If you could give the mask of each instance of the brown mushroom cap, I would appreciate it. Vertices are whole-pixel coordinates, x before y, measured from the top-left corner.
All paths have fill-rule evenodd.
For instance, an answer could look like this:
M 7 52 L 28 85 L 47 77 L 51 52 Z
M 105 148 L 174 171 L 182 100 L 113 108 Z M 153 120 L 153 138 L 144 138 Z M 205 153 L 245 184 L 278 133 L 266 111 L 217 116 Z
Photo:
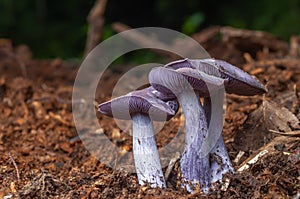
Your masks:
M 177 70 L 181 68 L 191 68 L 196 69 L 207 74 L 227 80 L 225 83 L 225 89 L 227 93 L 230 93 L 240 95 L 248 96 L 266 93 L 267 89 L 255 78 L 257 77 L 252 76 L 244 71 L 226 62 L 221 60 L 211 59 L 185 59 L 172 62 L 166 65 L 167 68 L 171 68 Z
M 118 119 L 131 120 L 132 115 L 136 114 L 140 114 L 149 115 L 152 120 L 157 121 L 165 121 L 171 119 L 176 113 L 179 107 L 178 103 L 176 99 L 175 100 L 163 101 L 157 97 L 151 92 L 149 92 L 149 88 L 131 92 L 126 95 L 116 98 L 98 105 L 98 111 L 108 116 L 113 117 Z

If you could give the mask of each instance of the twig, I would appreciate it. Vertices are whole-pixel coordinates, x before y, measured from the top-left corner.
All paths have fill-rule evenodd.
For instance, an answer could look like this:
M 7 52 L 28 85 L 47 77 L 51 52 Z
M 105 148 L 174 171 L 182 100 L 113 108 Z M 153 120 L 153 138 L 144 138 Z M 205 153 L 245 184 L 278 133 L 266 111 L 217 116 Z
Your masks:
M 98 43 L 99 45 L 102 35 L 103 27 L 104 23 L 104 19 L 103 15 L 106 7 L 107 0 L 97 0 L 94 5 L 89 14 L 87 19 L 89 24 L 89 28 L 88 33 L 85 50 L 85 55 L 87 55 Z
M 20 176 L 18 167 L 10 152 L 8 152 L 8 155 L 15 168 L 17 176 L 17 181 L 20 181 Z
M 273 130 L 269 130 L 270 132 L 285 136 L 297 136 L 295 137 L 300 136 L 300 130 L 287 132 L 281 132 Z
M 28 77 L 27 75 L 27 71 L 25 63 L 13 52 L 13 47 L 11 41 L 8 39 L 0 39 L 0 57 L 1 55 L 3 56 L 13 60 L 18 64 L 21 70 L 22 75 L 26 78 Z
M 252 165 L 256 163 L 259 159 L 268 153 L 270 152 L 268 150 L 264 150 L 262 151 L 261 151 L 255 156 L 249 160 L 247 160 L 242 164 L 243 165 L 236 170 L 239 172 L 241 172 L 250 168 L 250 165 Z
M 23 76 L 26 78 L 28 77 L 26 66 L 25 64 L 18 56 L 14 55 L 15 58 L 17 62 L 18 63 L 21 70 Z
M 171 58 L 176 58 L 179 56 L 171 52 L 171 49 L 177 49 L 179 48 L 175 46 L 176 44 L 177 43 L 169 44 L 162 42 L 164 41 L 159 41 L 158 39 L 153 36 L 147 35 L 135 30 L 128 26 L 122 23 L 118 22 L 112 24 L 112 28 L 117 32 L 123 32 L 129 30 L 131 30 L 131 34 L 125 34 L 124 37 L 129 40 L 133 42 L 138 45 L 145 46 L 150 47 L 148 46 L 152 46 L 154 47 L 150 49 L 154 52 L 163 55 L 167 55 Z M 158 49 L 163 49 L 166 51 L 160 50 Z M 170 51 L 169 51 L 165 49 L 170 49 Z M 187 47 L 183 49 L 188 49 Z
M 130 34 L 124 34 L 123 36 L 127 39 L 133 42 L 138 45 L 145 46 L 150 49 L 156 53 L 164 55 L 168 55 L 172 60 L 178 59 L 183 57 L 181 56 L 195 57 L 200 58 L 198 57 L 206 58 L 210 56 L 204 52 L 199 52 L 199 41 L 205 40 L 208 38 L 204 38 L 199 35 L 194 35 L 194 39 L 176 37 L 178 38 L 173 38 L 173 41 L 170 43 L 159 39 L 158 35 L 152 34 L 153 35 L 143 33 L 142 31 L 137 31 L 126 25 L 119 22 L 115 22 L 117 23 L 112 24 L 112 27 L 115 31 L 120 32 L 131 30 Z M 186 46 L 183 49 L 182 46 Z
M 244 151 L 239 151 L 239 152 L 236 157 L 233 161 L 234 163 L 238 164 L 239 163 L 241 158 L 245 153 Z
M 293 137 L 279 136 L 277 137 L 276 137 L 268 144 L 259 149 L 261 151 L 254 156 L 250 157 L 241 164 L 237 170 L 237 172 L 242 172 L 249 169 L 251 165 L 255 164 L 256 163 L 264 156 L 268 154 L 273 153 L 276 151 L 275 146 L 278 144 L 283 144 L 286 146 L 290 146 L 286 149 L 288 150 L 291 149 L 295 142 L 296 144 L 300 142 L 300 137 Z M 284 151 L 283 154 L 289 154 L 289 152 Z M 272 132 L 278 132 L 273 130 L 272 130 L 268 130 Z
M 300 97 L 298 91 L 297 85 L 295 84 L 294 83 L 293 90 L 294 94 L 296 98 L 296 99 L 293 103 L 292 107 L 292 111 L 296 116 L 299 112 L 300 104 Z
M 170 160 L 168 167 L 165 173 L 165 181 L 168 181 L 169 176 L 171 172 L 172 171 L 175 164 L 180 158 L 181 154 L 180 156 L 180 153 L 177 152 L 175 155 L 175 157 Z
M 144 34 L 138 31 L 134 30 L 130 27 L 126 25 L 119 22 L 117 22 L 112 24 L 112 28 L 116 31 L 119 32 L 123 32 L 129 30 L 131 30 L 131 34 L 124 35 L 129 39 L 129 40 L 134 42 L 139 45 L 139 44 L 147 46 L 157 46 L 158 49 L 168 49 L 171 47 L 161 42 L 155 38 Z
M 290 54 L 292 57 L 296 57 L 300 55 L 300 36 L 298 35 L 296 36 L 292 36 L 290 39 Z

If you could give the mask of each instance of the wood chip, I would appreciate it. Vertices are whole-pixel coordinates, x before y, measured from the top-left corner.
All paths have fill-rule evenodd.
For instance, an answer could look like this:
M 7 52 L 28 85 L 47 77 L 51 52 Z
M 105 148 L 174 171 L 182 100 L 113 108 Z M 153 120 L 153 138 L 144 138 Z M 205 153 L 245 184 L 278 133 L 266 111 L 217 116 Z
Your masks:
M 238 164 L 241 158 L 245 153 L 244 151 L 239 151 L 239 152 L 236 157 L 233 161 L 234 163 Z
M 60 115 L 56 114 L 52 113 L 54 112 L 49 112 L 49 116 L 54 119 L 61 123 L 66 125 L 69 126 L 73 126 L 71 123 L 63 119 Z
M 268 150 L 264 150 L 262 151 L 261 151 L 256 155 L 252 158 L 245 161 L 237 170 L 239 172 L 241 172 L 250 168 L 251 165 L 256 163 L 259 159 L 268 153 L 270 152 Z
M 73 152 L 73 148 L 71 147 L 69 142 L 64 142 L 60 144 L 60 147 L 64 152 L 71 153 Z

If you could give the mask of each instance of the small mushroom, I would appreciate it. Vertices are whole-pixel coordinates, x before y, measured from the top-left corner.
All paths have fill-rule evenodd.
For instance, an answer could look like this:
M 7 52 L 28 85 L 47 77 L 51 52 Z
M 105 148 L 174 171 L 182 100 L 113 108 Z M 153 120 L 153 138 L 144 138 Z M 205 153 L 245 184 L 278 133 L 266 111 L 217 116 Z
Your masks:
M 210 91 L 217 89 L 222 85 L 224 81 L 223 79 L 208 75 L 198 70 L 191 68 L 180 68 L 176 70 L 165 67 L 158 67 L 151 70 L 149 74 L 149 82 L 155 89 L 165 94 L 173 93 L 173 95 L 178 97 L 185 116 L 186 134 L 186 146 L 180 162 L 181 168 L 181 172 L 183 176 L 184 186 L 189 191 L 193 191 L 189 184 L 191 181 L 195 187 L 198 181 L 199 182 L 203 191 L 207 192 L 209 185 L 209 156 L 207 155 L 202 157 L 199 152 L 203 141 L 207 134 L 207 123 L 204 110 L 199 100 L 199 96 L 209 96 Z
M 120 119 L 133 121 L 132 127 L 133 133 L 133 153 L 136 170 L 140 186 L 146 183 L 149 183 L 151 187 L 166 187 L 166 185 L 161 167 L 159 156 L 156 144 L 153 126 L 153 121 L 165 121 L 171 119 L 176 113 L 178 109 L 178 104 L 177 100 L 164 101 L 158 98 L 157 95 L 163 98 L 167 98 L 151 87 L 148 88 L 131 92 L 126 95 L 113 99 L 98 106 L 98 111 L 108 116 Z
M 211 59 L 196 59 L 192 60 L 188 59 L 184 59 L 167 64 L 166 67 L 178 70 L 182 68 L 192 68 L 213 76 L 221 78 L 225 80 L 224 84 L 226 92 L 239 95 L 250 96 L 255 95 L 262 94 L 267 92 L 267 90 L 255 77 L 250 75 L 242 70 L 226 62 L 221 60 Z M 218 181 L 222 181 L 222 175 L 228 172 L 233 172 L 233 168 L 230 161 L 224 142 L 222 136 L 220 136 L 215 146 L 211 149 L 210 155 L 212 156 L 210 164 L 211 165 L 210 182 L 213 183 Z M 204 97 L 204 108 L 207 120 L 207 124 L 209 125 L 211 117 L 211 100 L 210 96 Z M 217 131 L 222 131 L 222 129 L 217 129 Z M 212 121 L 214 123 L 221 121 Z

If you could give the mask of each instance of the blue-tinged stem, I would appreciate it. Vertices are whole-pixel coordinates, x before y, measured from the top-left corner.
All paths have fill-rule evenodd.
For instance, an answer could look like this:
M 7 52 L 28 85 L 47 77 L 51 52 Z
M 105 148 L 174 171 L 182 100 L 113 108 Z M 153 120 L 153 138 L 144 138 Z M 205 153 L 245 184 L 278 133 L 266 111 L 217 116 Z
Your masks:
M 136 114 L 132 116 L 133 124 L 133 152 L 135 165 L 138 178 L 140 186 L 146 183 L 150 184 L 151 187 L 166 187 L 165 181 L 161 167 L 161 165 L 154 134 L 153 128 L 153 124 L 149 116 L 140 114 Z
M 181 167 L 181 172 L 183 176 L 184 186 L 190 192 L 192 192 L 193 188 L 189 186 L 189 182 L 192 182 L 193 185 L 196 186 L 197 182 L 200 183 L 202 191 L 205 193 L 207 193 L 209 185 L 209 154 L 201 158 L 200 153 L 201 146 L 203 142 L 204 137 L 207 136 L 207 124 L 205 114 L 202 106 L 199 100 L 199 96 L 196 92 L 192 91 L 184 91 L 179 95 L 180 101 L 185 118 L 186 136 L 186 147 L 181 159 L 180 163 Z
M 211 183 L 218 182 L 222 182 L 222 179 L 223 175 L 229 172 L 233 173 L 234 171 L 228 155 L 227 151 L 222 135 L 220 131 L 220 135 L 216 144 L 212 149 L 210 153 L 212 162 L 210 162 L 210 168 L 211 172 L 210 181 Z M 204 108 L 207 120 L 207 124 L 209 125 L 210 124 L 211 114 L 211 98 L 207 96 L 204 100 Z M 222 131 L 222 129 L 219 130 Z M 219 107 L 222 108 L 224 107 Z

